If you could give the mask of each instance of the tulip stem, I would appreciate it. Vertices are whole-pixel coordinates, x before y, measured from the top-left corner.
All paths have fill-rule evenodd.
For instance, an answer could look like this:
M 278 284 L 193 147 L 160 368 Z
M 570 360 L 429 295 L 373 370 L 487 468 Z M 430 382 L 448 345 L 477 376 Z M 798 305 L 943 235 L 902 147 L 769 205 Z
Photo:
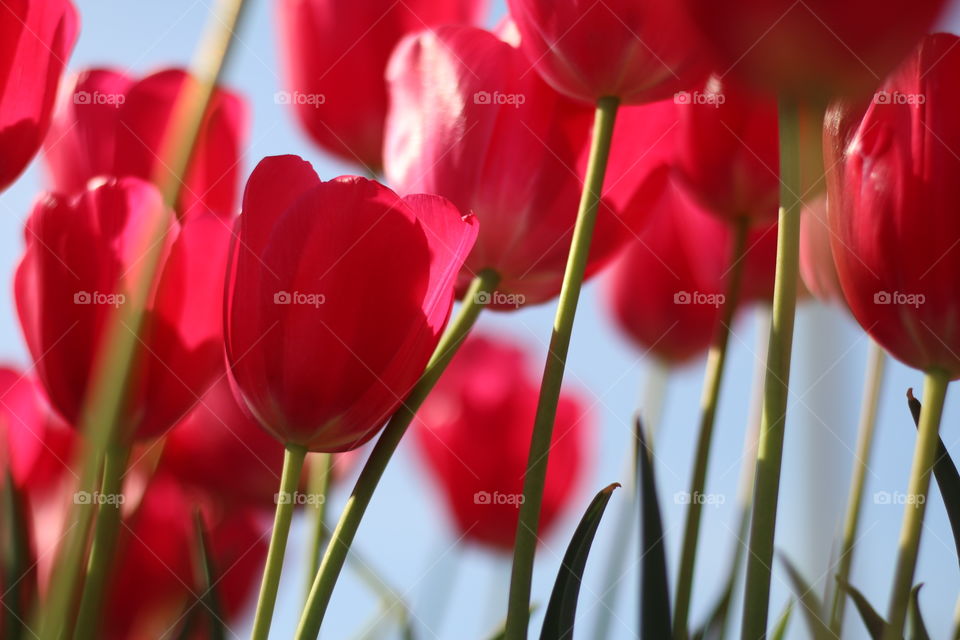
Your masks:
M 776 521 L 786 419 L 799 268 L 800 203 L 801 182 L 800 159 L 799 106 L 794 100 L 782 98 L 779 104 L 779 120 L 781 188 L 776 269 L 772 315 L 754 488 L 754 509 L 752 515 L 746 575 L 742 633 L 742 640 L 760 640 L 766 637 Z
M 619 103 L 619 98 L 605 97 L 598 100 L 589 159 L 570 250 L 563 280 L 538 402 L 524 483 L 524 501 L 521 505 L 516 534 L 505 633 L 506 640 L 522 640 L 527 637 L 529 621 L 531 588 L 534 559 L 538 539 L 539 519 L 553 429 L 577 306 L 597 216 Z
M 925 377 L 923 402 L 903 519 L 899 545 L 899 551 L 889 607 L 888 624 L 883 636 L 884 640 L 896 640 L 901 638 L 906 618 L 918 552 L 932 468 L 935 462 L 939 439 L 939 427 L 950 376 L 941 371 L 929 371 Z
M 122 496 L 122 483 L 129 455 L 129 447 L 114 445 L 108 448 L 103 469 L 103 480 L 95 500 L 91 495 L 90 504 L 97 505 L 97 512 L 87 570 L 81 598 L 73 637 L 77 640 L 86 640 L 97 636 L 104 594 L 114 554 L 121 521 Z
M 109 321 L 104 342 L 98 348 L 98 365 L 92 372 L 87 401 L 77 426 L 85 436 L 79 456 L 80 479 L 77 485 L 81 491 L 92 491 L 97 485 L 106 450 L 114 437 L 126 393 L 126 385 L 137 351 L 146 302 L 152 290 L 152 282 L 162 257 L 162 238 L 169 228 L 165 220 L 146 234 L 142 245 L 145 249 L 138 265 L 138 275 L 126 303 Z M 172 123 L 166 133 L 159 166 L 163 168 L 162 175 L 157 176 L 165 204 L 171 207 L 176 202 L 197 141 L 198 135 L 216 84 L 228 56 L 245 4 L 244 0 L 221 0 L 209 23 L 200 47 L 201 55 L 191 69 L 200 82 L 196 90 L 182 93 L 177 99 Z M 93 511 L 91 505 L 76 503 L 67 517 L 63 543 L 57 551 L 52 572 L 56 576 L 34 626 L 40 628 L 39 640 L 58 640 L 69 635 L 69 623 L 85 553 Z
M 701 404 L 701 418 L 689 493 L 688 509 L 681 549 L 680 561 L 677 580 L 673 634 L 674 640 L 688 640 L 688 622 L 699 533 L 703 505 L 702 498 L 704 492 L 713 433 L 727 354 L 730 332 L 741 292 L 750 219 L 741 216 L 734 224 L 733 246 L 721 321 L 707 360 Z
M 858 431 L 858 436 L 837 571 L 838 584 L 842 584 L 848 582 L 851 569 L 860 517 L 862 510 L 862 501 L 869 461 L 873 446 L 876 421 L 886 361 L 884 349 L 871 339 L 868 351 L 866 370 Z M 846 599 L 846 595 L 842 589 L 835 588 L 829 629 L 839 638 L 841 633 Z
M 251 640 L 264 640 L 268 637 L 279 586 L 288 535 L 296 501 L 296 495 L 307 451 L 304 447 L 292 444 L 286 444 L 279 491 L 276 497 L 276 508 L 273 528 L 259 594 L 251 636 Z
M 499 281 L 499 275 L 490 269 L 477 274 L 467 292 L 457 315 L 450 324 L 437 346 L 422 376 L 384 430 L 363 469 L 328 543 L 297 629 L 295 639 L 306 640 L 317 638 L 333 591 L 361 521 L 376 488 L 393 454 L 420 407 L 435 385 L 475 323 L 483 307 L 483 294 L 492 292 Z
M 330 453 L 319 453 L 314 456 L 309 466 L 309 493 L 317 499 L 312 503 L 312 512 L 314 532 L 308 567 L 308 574 L 307 593 L 312 583 L 313 577 L 318 569 L 321 557 L 328 535 L 326 524 L 326 507 L 333 457 Z

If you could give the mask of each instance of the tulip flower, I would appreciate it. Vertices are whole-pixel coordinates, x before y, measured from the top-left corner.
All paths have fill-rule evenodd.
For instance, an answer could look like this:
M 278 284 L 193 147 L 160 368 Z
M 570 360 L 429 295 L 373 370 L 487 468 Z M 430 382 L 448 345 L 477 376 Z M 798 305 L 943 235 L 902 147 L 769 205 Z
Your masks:
M 158 188 L 139 179 L 130 177 L 91 183 L 86 191 L 70 196 L 48 194 L 38 201 L 27 223 L 26 249 L 16 274 L 16 302 L 22 328 L 39 377 L 53 405 L 70 424 L 78 424 L 111 317 L 126 302 L 151 231 L 162 223 L 166 226 L 164 254 L 145 313 L 145 327 L 140 336 L 138 361 L 127 386 L 127 395 L 120 420 L 122 440 L 152 438 L 165 432 L 192 407 L 220 369 L 222 344 L 220 295 L 230 235 L 229 227 L 209 211 L 180 223 L 164 208 Z
M 400 3 L 387 0 L 360 0 L 345 3 L 337 0 L 276 0 L 281 36 L 285 91 L 276 94 L 276 101 L 290 105 L 301 125 L 315 143 L 328 152 L 351 163 L 365 166 L 370 173 L 377 173 L 381 166 L 384 124 L 388 102 L 384 71 L 394 46 L 405 35 L 444 24 L 471 24 L 481 22 L 486 10 L 486 0 L 408 0 Z
M 948 381 L 960 377 L 960 333 L 951 318 L 960 312 L 956 275 L 960 260 L 955 250 L 960 238 L 960 224 L 955 215 L 960 193 L 955 176 L 960 164 L 953 150 L 960 144 L 960 130 L 953 115 L 960 101 L 951 87 L 960 63 L 959 38 L 947 33 L 926 37 L 912 55 L 886 80 L 861 120 L 856 109 L 844 109 L 828 118 L 826 153 L 843 150 L 827 177 L 831 201 L 828 216 L 834 240 L 832 244 L 838 275 L 848 307 L 861 326 L 894 357 L 927 374 L 917 443 L 908 494 L 919 499 L 906 507 L 899 556 L 888 616 L 891 638 L 901 633 L 909 599 L 923 519 L 930 469 L 937 451 L 937 432 Z
M 909 52 L 916 43 L 932 26 L 946 4 L 945 0 L 931 0 L 909 5 L 897 0 L 848 0 L 840 3 L 830 0 L 723 0 L 712 2 L 701 0 L 683 0 L 686 6 L 715 57 L 715 66 L 724 76 L 731 74 L 756 87 L 779 94 L 819 97 L 856 94 L 871 91 Z
M 531 64 L 545 80 L 558 90 L 572 97 L 592 103 L 603 97 L 614 97 L 627 104 L 644 103 L 664 99 L 697 85 L 706 76 L 708 68 L 694 28 L 680 3 L 649 0 L 610 0 L 600 3 L 589 3 L 576 0 L 508 0 L 509 13 L 520 33 L 524 50 Z
M 39 149 L 49 127 L 60 78 L 77 38 L 78 22 L 77 12 L 70 0 L 12 0 L 0 6 L 0 32 L 3 36 L 0 46 L 0 189 L 5 189 L 19 176 Z
M 843 294 L 833 257 L 831 232 L 827 217 L 828 199 L 825 195 L 817 198 L 805 207 L 801 223 L 800 256 L 800 272 L 804 285 L 811 295 L 824 303 L 845 305 Z
M 463 211 L 473 211 L 482 223 L 478 240 L 460 276 L 458 290 L 462 294 L 476 273 L 487 268 L 500 274 L 498 289 L 487 302 L 495 309 L 510 310 L 556 298 L 561 288 L 581 184 L 573 169 L 585 156 L 589 142 L 590 112 L 558 94 L 529 70 L 528 61 L 517 48 L 486 31 L 471 27 L 445 27 L 406 38 L 397 48 L 388 68 L 391 102 L 384 153 L 386 178 L 403 193 L 435 193 L 448 198 Z M 625 199 L 622 188 L 609 195 L 601 209 L 587 272 L 588 277 L 602 268 L 633 234 L 646 212 L 634 207 L 631 219 L 620 219 L 615 204 Z
M 512 344 L 481 336 L 468 338 L 422 408 L 415 431 L 417 444 L 445 500 L 459 536 L 493 550 L 508 553 L 513 549 L 530 437 L 537 404 L 538 379 L 528 373 L 529 358 L 523 350 Z M 586 403 L 576 394 L 566 390 L 561 396 L 549 463 L 538 537 L 547 537 L 574 497 L 589 456 L 590 423 Z
M 164 139 L 171 125 L 178 97 L 188 84 L 196 81 L 181 69 L 166 69 L 136 80 L 117 70 L 93 68 L 76 75 L 69 90 L 62 95 L 51 126 L 51 132 L 44 145 L 44 157 L 52 190 L 68 194 L 81 192 L 90 179 L 100 176 L 133 176 L 149 181 L 157 180 L 162 161 Z M 236 213 L 242 167 L 240 162 L 248 125 L 247 105 L 240 96 L 218 87 L 214 93 L 197 141 L 197 145 L 179 197 L 177 211 L 182 216 L 195 209 L 212 211 L 228 218 Z
M 453 283 L 474 240 L 477 226 L 472 217 L 463 218 L 452 204 L 437 196 L 409 196 L 402 199 L 376 182 L 349 176 L 322 183 L 308 163 L 292 155 L 261 160 L 247 184 L 238 230 L 239 239 L 229 272 L 226 324 L 227 357 L 240 394 L 264 427 L 282 443 L 299 445 L 313 451 L 337 452 L 353 449 L 375 435 L 421 375 L 448 318 L 453 300 Z

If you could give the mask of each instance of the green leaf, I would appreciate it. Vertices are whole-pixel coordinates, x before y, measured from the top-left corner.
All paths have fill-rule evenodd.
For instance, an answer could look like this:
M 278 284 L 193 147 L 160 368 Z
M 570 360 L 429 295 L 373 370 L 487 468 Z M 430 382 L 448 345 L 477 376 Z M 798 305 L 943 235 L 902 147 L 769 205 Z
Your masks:
M 549 601 L 541 633 L 541 640 L 572 639 L 578 599 L 583 574 L 593 541 L 605 510 L 614 490 L 620 487 L 620 483 L 614 483 L 601 490 L 592 501 L 586 510 L 568 546 Z
M 771 634 L 771 640 L 784 640 L 792 614 L 794 602 L 791 599 L 787 604 Z
M 640 638 L 667 640 L 672 638 L 671 606 L 664 536 L 652 458 L 652 449 L 646 441 L 643 425 L 638 417 L 635 426 L 635 436 L 639 445 L 638 485 L 640 489 L 641 511 L 641 601 Z
M 930 640 L 930 639 L 923 620 L 919 605 L 918 594 L 923 585 L 922 583 L 915 586 L 911 593 L 909 608 L 911 636 L 911 640 Z
M 29 619 L 31 605 L 36 601 L 37 588 L 36 575 L 31 557 L 29 522 L 23 496 L 15 485 L 11 472 L 8 468 L 3 480 L 2 501 L 2 521 L 8 525 L 0 529 L 0 549 L 3 553 L 2 560 L 3 575 L 0 579 L 0 620 L 3 624 L 0 630 L 0 637 L 12 640 L 18 640 L 32 634 L 23 621 Z
M 862 593 L 847 582 L 842 580 L 838 576 L 838 583 L 840 588 L 850 595 L 870 635 L 873 640 L 882 640 L 884 632 L 889 625 L 876 611 Z
M 934 476 L 944 502 L 951 527 L 957 552 L 958 563 L 960 560 L 960 474 L 942 440 L 938 438 L 938 448 L 933 469 Z M 919 420 L 921 409 L 921 403 L 914 397 L 912 389 L 907 390 L 908 404 L 916 426 L 919 425 Z
M 825 621 L 828 617 L 825 608 L 814 590 L 791 561 L 784 554 L 779 555 L 786 569 L 787 574 L 795 592 L 812 635 L 815 640 L 829 640 L 833 635 Z
M 208 614 L 209 634 L 205 636 L 213 640 L 224 640 L 226 636 L 226 630 L 223 620 L 224 616 L 218 591 L 216 585 L 219 578 L 211 552 L 208 535 L 200 511 L 195 511 L 194 516 L 196 539 L 196 547 L 199 564 L 199 576 L 200 601 Z

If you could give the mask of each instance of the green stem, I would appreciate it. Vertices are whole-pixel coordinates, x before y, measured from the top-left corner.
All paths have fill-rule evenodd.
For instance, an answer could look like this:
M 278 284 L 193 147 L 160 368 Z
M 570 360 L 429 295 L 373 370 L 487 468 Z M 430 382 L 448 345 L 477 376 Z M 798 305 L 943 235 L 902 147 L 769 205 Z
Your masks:
M 465 296 L 459 312 L 442 337 L 423 375 L 385 428 L 362 471 L 328 544 L 308 597 L 295 637 L 299 640 L 313 639 L 317 637 L 334 588 L 362 518 L 388 463 L 419 408 L 435 385 L 474 324 L 482 308 L 482 293 L 491 293 L 499 281 L 499 275 L 489 269 L 477 274 Z
M 86 575 L 74 633 L 75 640 L 87 640 L 97 636 L 105 590 L 115 551 L 121 520 L 122 497 L 122 480 L 125 473 L 129 454 L 129 447 L 114 445 L 108 449 L 103 470 L 103 479 L 99 491 L 99 503 Z
M 287 444 L 286 447 L 273 528 L 268 550 L 251 636 L 251 640 L 264 640 L 268 637 L 279 586 L 288 535 L 296 501 L 295 496 L 299 485 L 302 469 L 307 451 L 303 446 Z
M 798 105 L 788 99 L 781 99 L 779 107 L 780 133 L 781 205 L 779 217 L 777 262 L 763 406 L 754 489 L 754 508 L 752 516 L 746 577 L 742 633 L 742 640 L 759 640 L 766 637 L 776 521 L 787 408 L 799 265 L 800 200 L 798 195 L 801 189 L 799 116 Z
M 890 602 L 888 618 L 889 624 L 884 634 L 884 640 L 898 640 L 902 635 L 907 612 L 919 547 L 932 467 L 935 461 L 939 438 L 939 427 L 949 380 L 948 374 L 940 371 L 931 371 L 925 377 L 923 402 L 909 484 L 899 545 L 899 551 Z
M 875 342 L 871 340 L 869 345 L 856 449 L 837 571 L 838 582 L 845 583 L 849 581 L 860 517 L 862 512 L 862 501 L 869 461 L 873 447 L 875 428 L 886 359 L 885 351 Z M 846 598 L 842 589 L 835 588 L 829 629 L 839 638 L 842 628 Z
M 308 574 L 307 593 L 312 583 L 313 577 L 318 569 L 321 557 L 328 535 L 326 524 L 327 500 L 333 457 L 330 453 L 320 453 L 313 456 L 309 464 L 309 492 L 312 497 L 317 498 L 312 504 L 312 513 L 314 532 L 308 567 Z
M 110 319 L 98 361 L 102 363 L 92 372 L 90 392 L 78 425 L 85 438 L 79 456 L 79 490 L 93 493 L 98 485 L 106 449 L 114 439 L 130 373 L 137 350 L 144 309 L 162 253 L 163 243 L 159 241 L 169 228 L 164 216 L 157 216 L 159 222 L 145 234 L 137 281 L 133 285 L 127 303 Z M 245 6 L 244 0 L 222 0 L 202 40 L 198 60 L 191 69 L 200 84 L 192 91 L 185 91 L 178 97 L 173 118 L 160 156 L 162 160 L 157 178 L 165 204 L 171 207 L 175 204 L 196 145 L 198 134 L 215 87 L 226 61 Z M 34 628 L 40 628 L 40 640 L 60 640 L 67 635 L 94 510 L 90 504 L 75 504 L 66 520 L 64 541 L 55 558 L 52 573 L 58 579 L 53 581 Z
M 577 306 L 597 216 L 619 103 L 619 98 L 605 97 L 598 101 L 589 159 L 577 219 L 562 285 L 538 402 L 524 483 L 524 501 L 520 509 L 515 544 L 505 634 L 506 640 L 521 640 L 526 638 L 528 630 L 532 576 L 542 498 L 553 429 Z
M 713 433 L 729 342 L 730 329 L 738 305 L 743 276 L 749 226 L 749 219 L 743 217 L 735 222 L 733 250 L 731 254 L 730 273 L 721 321 L 715 341 L 708 355 L 701 405 L 701 417 L 698 440 L 689 493 L 689 506 L 681 548 L 680 562 L 678 572 L 673 632 L 674 640 L 688 640 L 688 621 L 700 524 L 703 506 L 702 502 L 705 486 Z

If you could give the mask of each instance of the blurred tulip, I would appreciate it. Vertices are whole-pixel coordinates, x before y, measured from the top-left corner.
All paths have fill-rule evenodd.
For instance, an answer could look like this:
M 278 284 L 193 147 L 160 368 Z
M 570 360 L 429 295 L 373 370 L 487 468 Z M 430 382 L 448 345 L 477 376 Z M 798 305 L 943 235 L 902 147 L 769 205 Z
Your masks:
M 537 405 L 539 379 L 528 372 L 528 356 L 517 346 L 485 337 L 472 337 L 465 342 L 420 411 L 416 441 L 445 498 L 459 535 L 470 541 L 507 553 L 513 548 L 533 423 Z M 538 536 L 544 539 L 572 503 L 589 457 L 592 430 L 585 401 L 567 390 L 561 395 L 549 461 Z
M 392 2 L 388 0 L 356 0 L 348 3 L 335 0 L 277 0 L 286 91 L 276 94 L 277 101 L 290 105 L 304 129 L 319 146 L 340 158 L 365 167 L 372 173 L 378 172 L 382 164 L 383 132 L 388 103 L 384 71 L 394 46 L 405 35 L 444 24 L 471 24 L 481 22 L 486 11 L 486 0 L 408 0 L 404 2 Z
M 94 68 L 73 77 L 72 85 L 61 97 L 44 149 L 44 155 L 52 191 L 68 194 L 82 192 L 91 178 L 102 176 L 124 177 L 133 176 L 149 181 L 156 180 L 162 165 L 163 147 L 179 95 L 194 79 L 181 69 L 167 69 L 136 80 L 119 71 Z M 179 197 L 178 211 L 182 216 L 195 209 L 231 216 L 236 213 L 242 167 L 241 162 L 248 124 L 247 106 L 241 96 L 222 89 L 216 89 L 200 132 L 196 148 Z
M 421 376 L 451 312 L 456 277 L 475 240 L 478 225 L 472 215 L 464 218 L 452 204 L 440 197 L 415 195 L 402 198 L 376 182 L 352 176 L 322 182 L 308 163 L 295 156 L 265 157 L 247 182 L 234 257 L 228 271 L 228 295 L 225 312 L 227 356 L 239 393 L 264 427 L 284 444 L 297 444 L 314 451 L 338 452 L 355 448 L 375 435 Z
M 770 99 L 753 95 L 729 83 L 722 83 L 714 75 L 702 89 L 686 93 L 677 106 L 679 134 L 675 149 L 677 166 L 683 178 L 691 186 L 691 192 L 710 210 L 731 221 L 745 216 L 755 223 L 768 223 L 777 217 L 779 206 L 779 145 L 777 104 Z
M 715 65 L 722 78 L 731 74 L 758 88 L 799 98 L 806 97 L 820 98 L 869 92 L 880 83 L 885 75 L 903 59 L 917 42 L 933 25 L 945 4 L 945 0 L 929 0 L 908 5 L 898 0 L 807 0 L 801 3 L 790 0 L 683 0 L 686 7 L 715 54 Z
M 581 187 L 577 167 L 588 151 L 592 112 L 558 94 L 529 70 L 529 63 L 518 49 L 484 30 L 468 27 L 448 27 L 410 37 L 400 43 L 388 68 L 391 102 L 385 142 L 385 168 L 388 179 L 403 193 L 435 193 L 448 198 L 463 211 L 474 212 L 482 224 L 476 245 L 460 275 L 459 292 L 465 291 L 475 273 L 487 268 L 496 271 L 502 280 L 488 302 L 495 308 L 508 310 L 553 299 L 559 293 L 566 264 Z M 632 235 L 630 228 L 646 217 L 636 208 L 632 220 L 619 220 L 610 197 L 602 205 L 587 275 L 600 269 Z
M 806 205 L 803 211 L 801 223 L 800 254 L 800 270 L 802 280 L 807 290 L 812 296 L 824 303 L 846 305 L 834 261 L 831 244 L 831 231 L 828 225 L 827 211 L 828 207 L 827 196 L 821 196 Z
M 545 80 L 558 90 L 572 97 L 592 103 L 603 97 L 615 97 L 628 104 L 645 103 L 663 99 L 696 85 L 706 77 L 708 70 L 705 57 L 699 49 L 695 30 L 679 3 L 653 0 L 610 0 L 592 3 L 581 0 L 508 0 L 510 14 L 521 36 L 521 45 L 531 64 Z
M 960 329 L 954 319 L 960 312 L 960 292 L 956 275 L 960 270 L 960 220 L 955 213 L 960 205 L 960 184 L 956 181 L 960 160 L 954 150 L 960 147 L 960 125 L 954 115 L 960 106 L 960 95 L 954 89 L 956 72 L 960 71 L 960 38 L 944 33 L 925 38 L 912 56 L 887 79 L 880 90 L 893 99 L 872 103 L 861 121 L 855 109 L 833 114 L 828 124 L 827 156 L 848 139 L 837 166 L 828 165 L 831 205 L 828 214 L 833 236 L 832 247 L 843 294 L 855 318 L 887 351 L 911 367 L 927 371 L 939 370 L 960 378 Z
M 70 0 L 8 0 L 0 6 L 0 106 L 0 189 L 5 189 L 19 176 L 39 149 L 49 127 L 60 77 L 76 41 L 78 26 L 77 12 Z
M 87 190 L 71 197 L 48 193 L 36 205 L 27 224 L 26 249 L 16 274 L 16 299 L 21 325 L 39 376 L 54 406 L 69 423 L 77 425 L 109 323 L 119 306 L 126 303 L 153 229 L 160 224 L 167 225 L 163 255 L 154 287 L 147 304 L 137 364 L 132 373 L 120 423 L 124 438 L 150 438 L 161 434 L 186 414 L 213 379 L 222 362 L 222 313 L 221 296 L 230 232 L 226 222 L 207 212 L 180 223 L 164 208 L 159 191 L 153 185 L 132 177 L 91 184 Z

